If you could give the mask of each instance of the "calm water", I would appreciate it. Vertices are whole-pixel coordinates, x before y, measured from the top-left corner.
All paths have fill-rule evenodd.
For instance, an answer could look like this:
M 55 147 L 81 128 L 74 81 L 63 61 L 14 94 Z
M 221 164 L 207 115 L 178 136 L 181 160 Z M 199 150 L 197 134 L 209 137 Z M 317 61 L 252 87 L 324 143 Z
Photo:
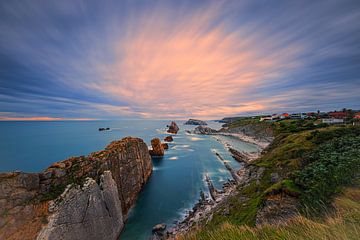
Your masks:
M 177 220 L 181 220 L 186 212 L 190 209 L 199 197 L 200 190 L 208 191 L 203 177 L 207 171 L 216 187 L 220 188 L 225 181 L 231 177 L 220 161 L 216 157 L 213 152 L 217 151 L 235 167 L 239 167 L 238 163 L 234 161 L 222 144 L 209 136 L 190 135 L 185 133 L 185 129 L 190 129 L 195 127 L 183 125 L 183 121 L 177 121 L 181 130 L 174 138 L 174 142 L 169 143 L 169 149 L 163 158 L 153 159 L 154 170 L 150 179 L 139 196 L 137 203 L 131 211 L 123 233 L 120 239 L 147 239 L 151 234 L 152 227 L 158 223 L 166 223 L 169 227 Z M 162 139 L 166 136 L 165 127 L 170 121 L 132 120 L 123 120 L 119 121 L 65 121 L 43 122 L 0 122 L 0 172 L 18 170 L 29 172 L 37 172 L 43 170 L 53 162 L 65 159 L 71 156 L 86 155 L 91 152 L 100 150 L 113 140 L 120 139 L 126 136 L 134 136 L 142 138 L 149 146 L 151 138 L 158 137 Z M 255 146 L 245 143 L 236 142 L 236 148 L 250 152 L 258 150 Z M 99 132 L 98 127 L 110 127 L 112 131 Z M 219 128 L 220 124 L 210 121 L 210 127 Z M 234 142 L 231 138 L 229 142 Z

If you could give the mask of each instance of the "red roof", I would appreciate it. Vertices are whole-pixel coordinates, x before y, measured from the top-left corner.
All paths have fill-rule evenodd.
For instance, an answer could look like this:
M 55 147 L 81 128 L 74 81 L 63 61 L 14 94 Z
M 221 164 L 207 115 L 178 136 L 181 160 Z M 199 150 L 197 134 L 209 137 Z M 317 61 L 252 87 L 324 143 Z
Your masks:
M 342 119 L 347 117 L 348 115 L 348 113 L 346 112 L 331 112 L 329 113 L 330 117 L 335 118 Z

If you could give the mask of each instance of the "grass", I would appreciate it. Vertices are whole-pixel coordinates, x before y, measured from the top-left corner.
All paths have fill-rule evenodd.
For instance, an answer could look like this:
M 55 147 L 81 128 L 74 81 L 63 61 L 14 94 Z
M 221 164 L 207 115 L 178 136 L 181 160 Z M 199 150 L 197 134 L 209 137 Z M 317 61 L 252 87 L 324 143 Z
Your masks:
M 336 215 L 330 215 L 331 209 L 328 204 L 332 203 L 336 195 L 342 190 L 344 185 L 350 184 L 355 178 L 360 166 L 359 162 L 360 140 L 360 127 L 315 125 L 314 121 L 290 120 L 285 120 L 283 124 L 277 122 L 272 124 L 276 137 L 259 159 L 251 164 L 264 168 L 263 176 L 257 181 L 253 181 L 244 188 L 239 188 L 237 194 L 233 196 L 214 213 L 212 219 L 199 224 L 199 228 L 180 239 L 358 239 L 353 236 L 359 237 L 360 227 L 360 202 L 360 191 L 356 190 L 355 198 L 351 198 L 348 191 L 341 197 L 335 199 Z M 310 209 L 315 215 L 321 210 L 320 218 L 310 218 L 310 215 L 302 215 L 281 227 L 269 226 L 255 227 L 256 214 L 263 204 L 268 195 L 284 193 L 294 197 L 299 197 L 303 204 L 303 213 Z M 243 124 L 250 124 L 258 119 L 241 119 L 229 124 L 235 126 Z M 277 173 L 283 181 L 276 183 L 271 182 L 272 173 Z M 317 206 L 322 204 L 322 208 L 315 208 L 311 203 L 315 201 L 319 199 Z M 348 205 L 357 211 L 351 211 Z M 303 181 L 298 181 L 301 176 Z M 349 218 L 349 214 L 354 216 Z
M 328 213 L 322 221 L 316 221 L 303 216 L 299 216 L 287 222 L 280 226 L 274 226 L 266 225 L 258 227 L 252 227 L 244 225 L 240 226 L 229 222 L 224 222 L 215 229 L 204 231 L 201 228 L 194 232 L 188 235 L 179 237 L 178 240 L 230 240 L 234 239 L 241 240 L 261 239 L 298 240 L 316 239 L 323 240 L 345 240 L 360 239 L 360 187 L 347 187 L 342 194 L 335 199 L 333 204 L 334 210 Z

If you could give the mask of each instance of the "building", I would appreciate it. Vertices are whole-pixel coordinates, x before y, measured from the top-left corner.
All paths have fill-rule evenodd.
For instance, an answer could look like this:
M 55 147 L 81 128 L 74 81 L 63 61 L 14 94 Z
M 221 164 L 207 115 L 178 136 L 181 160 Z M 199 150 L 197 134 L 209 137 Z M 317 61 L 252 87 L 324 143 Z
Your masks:
M 272 120 L 272 116 L 264 116 L 260 118 L 260 121 L 267 121 Z
M 307 113 L 292 113 L 294 114 L 290 114 L 290 118 L 293 119 L 305 119 L 309 117 L 305 114 Z
M 354 115 L 354 119 L 356 119 L 360 120 L 360 112 L 358 112 Z
M 335 112 L 330 112 L 328 113 L 331 118 L 342 119 L 344 119 L 348 117 L 348 112 L 342 112 L 344 111 L 337 112 L 339 111 L 333 111 Z
M 342 124 L 344 123 L 344 119 L 330 118 L 325 118 L 327 119 L 322 119 L 322 123 L 331 124 Z

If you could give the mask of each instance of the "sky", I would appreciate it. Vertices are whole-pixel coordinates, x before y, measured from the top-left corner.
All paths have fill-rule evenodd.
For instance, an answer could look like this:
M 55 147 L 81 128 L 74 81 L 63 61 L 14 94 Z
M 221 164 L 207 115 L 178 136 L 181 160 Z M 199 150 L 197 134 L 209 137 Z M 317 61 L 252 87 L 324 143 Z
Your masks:
M 302 1 L 240 1 L 202 0 L 132 1 L 65 0 L 61 1 L 13 0 L 0 2 L 0 120 L 124 119 L 148 118 L 153 119 L 183 119 L 187 118 L 218 119 L 223 117 L 287 112 L 316 111 L 326 111 L 345 108 L 360 109 L 360 1 Z

